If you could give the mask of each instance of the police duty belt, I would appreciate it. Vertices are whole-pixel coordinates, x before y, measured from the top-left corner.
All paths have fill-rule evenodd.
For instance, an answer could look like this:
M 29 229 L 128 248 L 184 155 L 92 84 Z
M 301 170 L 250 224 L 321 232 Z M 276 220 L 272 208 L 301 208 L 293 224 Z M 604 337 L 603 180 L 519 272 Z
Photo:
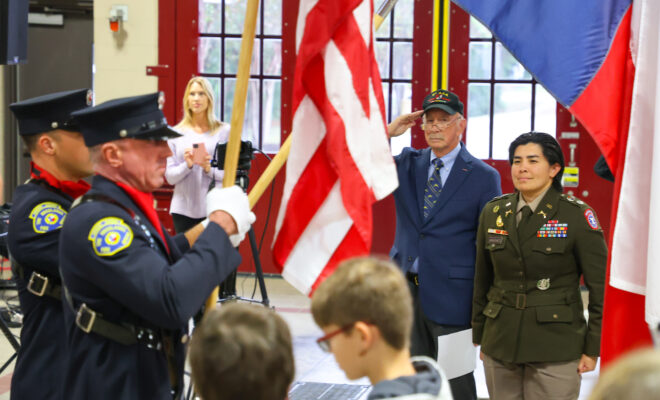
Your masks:
M 156 330 L 144 327 L 140 327 L 129 323 L 123 322 L 119 323 L 111 322 L 103 318 L 103 315 L 95 311 L 83 302 L 77 309 L 69 291 L 63 283 L 62 287 L 66 301 L 76 316 L 75 321 L 77 327 L 87 334 L 94 333 L 106 338 L 127 346 L 142 343 L 149 349 L 162 350 L 162 344 L 160 335 Z
M 61 301 L 62 290 L 58 280 L 33 270 L 27 283 L 26 288 L 29 292 L 38 297 L 47 296 L 58 301 Z M 12 268 L 12 272 L 19 278 L 24 281 L 26 280 L 25 269 L 22 265 L 12 258 L 11 262 Z

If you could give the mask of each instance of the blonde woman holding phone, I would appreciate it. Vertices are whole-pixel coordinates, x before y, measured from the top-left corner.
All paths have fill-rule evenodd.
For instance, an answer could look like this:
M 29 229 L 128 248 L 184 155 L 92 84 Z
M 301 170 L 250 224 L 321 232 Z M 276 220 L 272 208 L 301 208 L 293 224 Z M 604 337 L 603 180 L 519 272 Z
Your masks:
M 208 80 L 202 77 L 193 77 L 187 84 L 183 99 L 184 111 L 183 119 L 173 128 L 184 136 L 167 141 L 173 154 L 168 159 L 165 176 L 168 182 L 174 186 L 174 192 L 170 208 L 176 232 L 184 232 L 203 220 L 206 213 L 205 196 L 212 181 L 221 186 L 223 171 L 211 167 L 210 161 L 217 143 L 225 143 L 228 139 L 230 125 L 219 121 L 214 112 L 214 100 L 211 86 Z

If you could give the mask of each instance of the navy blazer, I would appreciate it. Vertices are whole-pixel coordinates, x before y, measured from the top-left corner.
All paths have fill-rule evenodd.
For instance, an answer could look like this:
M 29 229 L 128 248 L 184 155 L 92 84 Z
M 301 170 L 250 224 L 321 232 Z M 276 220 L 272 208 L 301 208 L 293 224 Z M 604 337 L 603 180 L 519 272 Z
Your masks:
M 396 212 L 396 234 L 390 256 L 406 273 L 419 256 L 419 299 L 425 316 L 439 324 L 463 326 L 470 326 L 477 233 L 479 216 L 484 205 L 494 197 L 501 195 L 500 176 L 496 170 L 470 154 L 461 142 L 461 149 L 448 176 L 436 205 L 432 208 L 426 220 L 423 215 L 423 201 L 430 163 L 430 148 L 419 150 L 407 147 L 395 158 L 398 172 L 399 186 L 394 193 Z
M 174 356 L 178 371 L 177 380 L 182 384 L 185 355 L 184 334 L 188 320 L 200 308 L 215 286 L 240 265 L 241 257 L 231 244 L 225 231 L 218 224 L 210 223 L 191 248 L 182 234 L 172 237 L 165 233 L 169 254 L 159 233 L 128 195 L 116 184 L 100 176 L 95 176 L 89 194 L 101 193 L 135 213 L 136 219 L 119 206 L 101 201 L 83 203 L 71 210 L 62 229 L 59 252 L 62 277 L 77 305 L 83 302 L 111 322 L 119 323 L 124 322 L 169 333 L 174 336 Z M 69 358 L 65 371 L 65 399 L 172 399 L 166 357 L 163 351 L 148 348 L 142 343 L 124 345 L 93 333 L 88 334 L 76 327 L 74 311 L 66 304 L 64 314 Z M 128 247 L 113 254 L 98 255 L 89 236 L 96 222 L 109 217 L 122 219 L 134 235 Z

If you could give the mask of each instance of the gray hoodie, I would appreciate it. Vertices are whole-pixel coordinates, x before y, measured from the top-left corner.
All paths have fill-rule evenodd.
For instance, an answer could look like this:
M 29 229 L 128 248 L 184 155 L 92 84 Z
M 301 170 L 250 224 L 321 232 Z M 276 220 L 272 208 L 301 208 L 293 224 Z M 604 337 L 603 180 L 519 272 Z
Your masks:
M 417 373 L 411 376 L 403 376 L 392 380 L 382 381 L 373 386 L 367 400 L 386 399 L 413 400 L 453 400 L 448 380 L 436 362 L 430 358 L 421 356 L 410 358 Z

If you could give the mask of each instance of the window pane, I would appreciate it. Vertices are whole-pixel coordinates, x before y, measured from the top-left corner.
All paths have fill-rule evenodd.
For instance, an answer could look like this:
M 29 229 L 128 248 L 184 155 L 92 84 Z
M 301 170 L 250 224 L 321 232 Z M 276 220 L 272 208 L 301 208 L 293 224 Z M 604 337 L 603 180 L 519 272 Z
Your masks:
M 392 83 L 392 118 L 395 118 L 400 115 L 406 113 L 410 113 L 412 110 L 411 106 L 412 86 L 410 83 Z M 407 132 L 400 136 L 391 139 L 391 146 L 392 154 L 396 155 L 400 153 L 404 147 L 409 147 L 411 144 L 411 134 L 409 129 Z
M 230 34 L 242 34 L 245 19 L 247 0 L 225 0 L 225 33 Z M 256 34 L 261 34 L 260 25 L 257 19 L 256 30 Z M 260 13 L 261 11 L 261 1 L 260 4 Z
M 224 70 L 225 74 L 237 74 L 241 43 L 241 38 L 225 38 L 225 66 Z M 260 54 L 259 47 L 262 41 L 256 40 L 253 45 L 253 53 L 251 61 L 250 75 L 255 75 L 259 74 L 259 56 Z
M 394 24 L 394 38 L 413 38 L 413 15 L 414 7 L 413 0 L 399 0 L 396 4 L 395 8 L 393 8 Z
M 508 147 L 513 140 L 522 133 L 530 131 L 531 127 L 531 84 L 495 84 L 494 93 L 495 99 L 494 108 L 493 131 L 493 159 L 508 159 Z
M 412 43 L 408 42 L 395 42 L 393 45 L 393 70 L 392 72 L 393 78 L 412 80 Z
M 392 117 L 392 113 L 389 101 L 389 83 L 383 82 L 382 85 L 383 95 L 385 108 L 386 116 L 386 120 L 390 122 L 393 118 Z
M 277 76 L 281 75 L 281 65 L 282 61 L 281 56 L 281 39 L 264 39 L 263 42 L 264 49 L 263 52 L 264 61 L 263 70 L 263 74 L 266 75 Z
M 280 146 L 280 118 L 281 80 L 263 80 L 263 95 L 262 99 L 263 109 L 263 120 L 262 151 L 272 153 L 276 153 Z
M 469 79 L 491 79 L 492 52 L 492 42 L 471 42 L 469 45 Z
M 282 19 L 282 0 L 262 0 L 265 6 L 264 25 L 264 33 L 267 35 L 281 35 Z
M 378 42 L 377 40 L 375 47 L 375 53 L 377 62 L 379 66 L 380 75 L 382 79 L 386 79 L 390 77 L 389 73 L 390 63 L 389 65 L 390 53 L 390 42 Z
M 211 85 L 212 89 L 214 109 L 217 118 L 221 119 L 222 117 L 220 111 L 220 105 L 221 101 L 220 92 L 220 78 L 213 78 L 207 77 L 207 79 Z
M 511 54 L 501 43 L 497 42 L 495 52 L 495 75 L 496 79 L 523 79 L 527 80 L 531 79 L 531 76 L 525 69 Z
M 482 159 L 489 159 L 490 107 L 490 84 L 478 83 L 472 83 L 468 85 L 467 122 L 466 145 L 469 152 L 476 157 Z
M 535 113 L 534 130 L 547 133 L 553 136 L 556 136 L 556 114 L 557 104 L 554 98 L 540 84 L 536 84 L 535 87 L 536 91 L 535 98 Z
M 258 139 L 259 117 L 259 110 L 258 106 L 259 94 L 259 80 L 251 79 L 248 84 L 247 103 L 245 110 L 245 118 L 241 136 L 243 140 L 248 140 L 252 141 L 253 145 L 261 147 Z M 224 80 L 225 86 L 225 91 L 224 116 L 226 122 L 230 122 L 234 96 L 236 79 L 232 78 L 228 78 Z
M 200 33 L 221 33 L 222 25 L 221 27 L 222 19 L 221 20 L 222 7 L 221 0 L 199 0 L 199 29 Z
M 198 60 L 200 72 L 203 73 L 221 73 L 221 56 L 222 52 L 221 45 L 221 41 L 219 38 L 199 37 L 199 43 Z
M 474 17 L 470 17 L 470 38 L 491 38 L 492 36 L 489 30 Z

